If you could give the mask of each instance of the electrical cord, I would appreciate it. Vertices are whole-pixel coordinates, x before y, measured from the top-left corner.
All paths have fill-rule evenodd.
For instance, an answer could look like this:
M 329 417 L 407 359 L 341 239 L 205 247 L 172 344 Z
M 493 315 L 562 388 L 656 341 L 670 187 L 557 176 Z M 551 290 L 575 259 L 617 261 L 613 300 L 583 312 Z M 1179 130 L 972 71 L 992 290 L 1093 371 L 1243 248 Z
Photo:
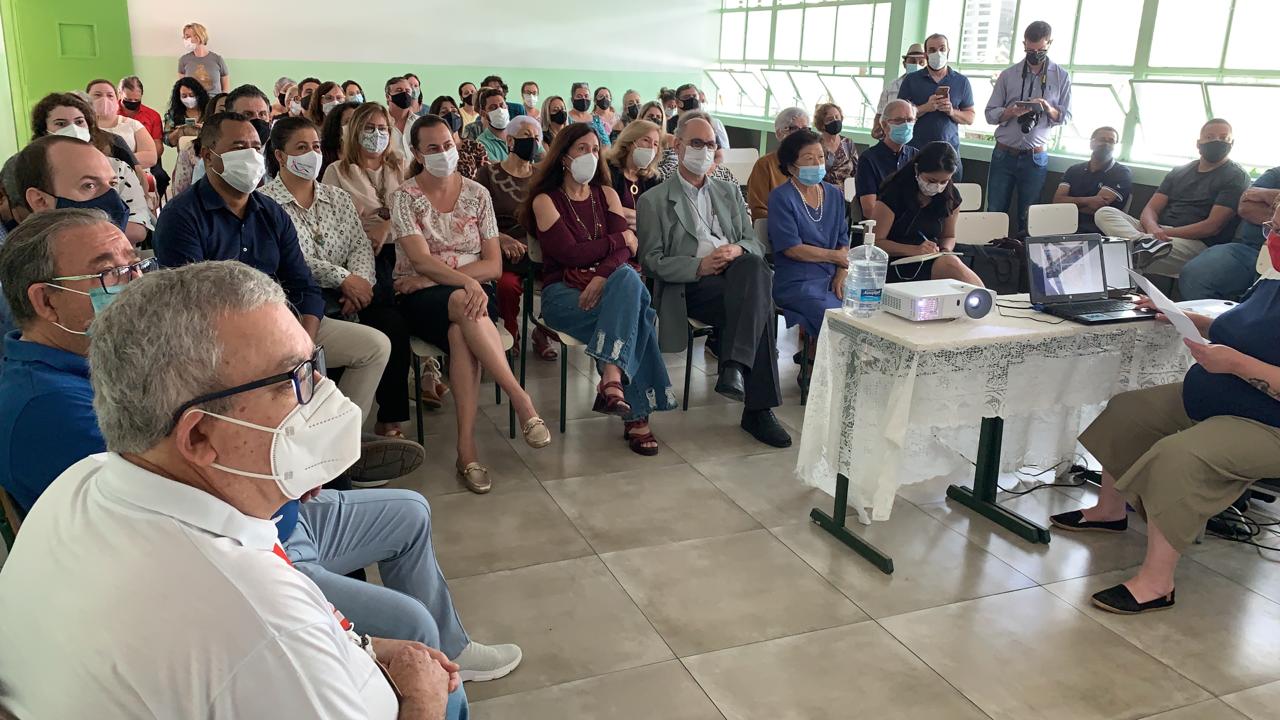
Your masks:
M 1007 305 L 996 301 L 995 306 L 1000 316 L 1012 319 L 1026 319 L 1043 324 L 1056 325 L 1065 322 L 1065 318 L 1061 318 L 1054 320 L 1050 320 L 1039 317 L 1040 313 L 1031 305 L 1021 306 Z M 1011 315 L 1004 312 L 1006 310 L 1026 311 L 1032 313 L 1027 315 Z
M 1263 553 L 1264 550 L 1280 554 L 1280 546 L 1267 545 L 1256 541 L 1262 535 L 1280 538 L 1280 532 L 1268 528 L 1279 525 L 1280 522 L 1261 522 L 1245 514 L 1232 505 L 1222 513 L 1212 519 L 1206 531 L 1206 535 L 1256 548 L 1259 556 L 1270 562 L 1280 562 L 1280 557 L 1269 557 Z M 1232 524 L 1238 525 L 1230 535 L 1216 528 Z M 1233 513 L 1237 518 L 1231 518 L 1228 513 Z
M 1070 463 L 1068 475 L 1077 475 L 1076 468 L 1080 468 L 1087 473 L 1087 461 L 1082 454 L 1077 453 L 1070 457 L 1037 472 L 1027 472 L 1021 469 L 1015 471 L 1014 475 L 1019 477 L 1019 484 L 1025 482 L 1021 476 L 1031 479 L 1038 478 L 1051 471 L 1056 471 L 1063 466 Z M 1087 483 L 1082 478 L 1079 482 L 1069 483 L 1049 483 L 1041 482 L 1026 490 L 1006 489 L 997 482 L 998 491 L 1014 496 L 1026 495 L 1041 489 L 1051 487 L 1070 488 L 1081 487 Z M 976 468 L 976 462 L 948 445 L 935 433 L 934 438 L 937 442 Z

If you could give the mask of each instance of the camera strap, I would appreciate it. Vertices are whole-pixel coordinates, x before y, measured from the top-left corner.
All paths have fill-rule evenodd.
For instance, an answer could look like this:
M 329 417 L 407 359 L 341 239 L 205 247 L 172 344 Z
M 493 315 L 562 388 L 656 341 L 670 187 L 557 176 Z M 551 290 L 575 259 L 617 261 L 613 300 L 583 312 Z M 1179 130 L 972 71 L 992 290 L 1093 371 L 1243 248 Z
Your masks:
M 1029 62 L 1024 59 L 1022 71 L 1022 79 L 1020 91 L 1020 100 L 1024 101 L 1030 99 L 1034 94 L 1035 84 L 1035 74 L 1029 72 Z M 1038 75 L 1039 79 L 1039 84 L 1042 98 L 1047 98 L 1047 84 L 1049 68 L 1048 59 L 1046 58 L 1044 67 Z M 1030 74 L 1033 76 L 1028 89 L 1027 76 Z

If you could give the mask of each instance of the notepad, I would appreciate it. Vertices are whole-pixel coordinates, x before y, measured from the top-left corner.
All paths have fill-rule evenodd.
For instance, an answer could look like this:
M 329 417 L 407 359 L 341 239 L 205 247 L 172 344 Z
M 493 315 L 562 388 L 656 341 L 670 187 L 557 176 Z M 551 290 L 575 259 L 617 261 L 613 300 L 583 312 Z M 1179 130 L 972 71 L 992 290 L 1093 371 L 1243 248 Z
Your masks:
M 944 256 L 959 256 L 959 253 L 948 251 L 941 251 L 924 255 L 912 256 L 901 258 L 890 263 L 891 265 L 895 266 L 932 260 Z
M 1142 275 L 1131 269 L 1129 274 L 1140 290 L 1150 298 L 1158 311 L 1164 314 L 1181 336 L 1189 341 L 1200 344 L 1209 344 L 1192 321 L 1178 305 L 1174 303 Z

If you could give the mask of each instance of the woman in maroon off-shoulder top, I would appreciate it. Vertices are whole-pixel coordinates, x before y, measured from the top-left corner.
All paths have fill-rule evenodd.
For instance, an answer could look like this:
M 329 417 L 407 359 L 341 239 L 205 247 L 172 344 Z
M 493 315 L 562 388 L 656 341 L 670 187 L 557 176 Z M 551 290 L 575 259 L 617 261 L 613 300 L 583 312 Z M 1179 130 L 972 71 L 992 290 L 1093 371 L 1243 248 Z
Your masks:
M 633 264 L 638 241 L 623 215 L 619 196 L 610 186 L 608 170 L 600 160 L 600 141 L 589 124 L 572 124 L 559 132 L 534 176 L 523 211 L 524 224 L 541 247 L 543 259 L 542 317 L 549 327 L 584 342 L 587 354 L 596 360 L 602 378 L 593 410 L 625 419 L 625 437 L 634 453 L 656 455 L 659 447 L 650 430 L 648 419 L 651 412 L 674 409 L 677 404 L 657 342 L 655 320 L 650 295 Z

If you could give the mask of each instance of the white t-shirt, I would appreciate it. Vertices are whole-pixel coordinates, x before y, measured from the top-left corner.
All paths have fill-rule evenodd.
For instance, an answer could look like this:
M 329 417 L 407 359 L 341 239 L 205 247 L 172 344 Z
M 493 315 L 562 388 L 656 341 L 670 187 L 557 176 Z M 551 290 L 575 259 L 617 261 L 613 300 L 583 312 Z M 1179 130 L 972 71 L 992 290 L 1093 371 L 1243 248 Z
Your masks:
M 131 152 L 136 152 L 136 138 L 135 133 L 140 130 L 145 132 L 145 128 L 140 122 L 135 119 L 119 115 L 118 122 L 114 127 L 103 127 L 102 129 L 110 132 L 122 138 Z
M 273 522 L 250 517 L 209 494 L 143 470 L 111 452 L 88 457 L 68 469 L 45 491 L 22 526 L 21 537 L 0 574 L 0 704 L 21 718 L 131 717 L 188 718 L 395 718 L 399 710 L 394 693 L 371 658 L 347 637 L 315 583 L 273 553 L 277 534 Z

